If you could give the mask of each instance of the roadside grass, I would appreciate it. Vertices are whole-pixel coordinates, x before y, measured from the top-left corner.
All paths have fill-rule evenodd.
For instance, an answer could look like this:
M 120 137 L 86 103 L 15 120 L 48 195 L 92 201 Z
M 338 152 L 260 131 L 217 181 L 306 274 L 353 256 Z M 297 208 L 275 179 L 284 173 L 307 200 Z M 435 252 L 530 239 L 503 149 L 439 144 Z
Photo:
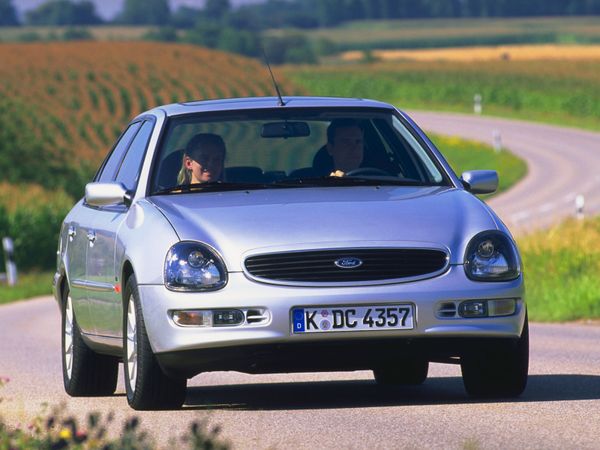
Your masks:
M 17 285 L 10 287 L 5 283 L 0 283 L 0 304 L 46 295 L 51 295 L 52 287 L 53 272 L 46 272 L 18 273 Z
M 534 321 L 568 321 L 600 318 L 600 232 L 600 217 L 581 220 L 571 219 L 548 230 L 537 232 L 517 239 L 522 256 L 529 316 Z
M 499 186 L 497 193 L 503 192 L 508 189 L 525 176 L 527 172 L 527 166 L 525 162 L 507 150 L 496 151 L 491 147 L 476 141 L 468 140 L 452 136 L 444 136 L 428 133 L 430 138 L 445 157 L 459 178 L 464 171 L 473 170 L 497 170 L 499 177 Z

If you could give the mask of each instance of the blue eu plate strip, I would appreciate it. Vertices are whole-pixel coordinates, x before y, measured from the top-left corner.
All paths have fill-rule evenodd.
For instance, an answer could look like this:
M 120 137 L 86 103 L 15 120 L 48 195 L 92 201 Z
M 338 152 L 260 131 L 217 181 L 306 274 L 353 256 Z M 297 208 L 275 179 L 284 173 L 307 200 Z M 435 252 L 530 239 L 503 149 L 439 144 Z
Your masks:
M 294 333 L 304 332 L 305 330 L 304 313 L 304 309 L 294 309 L 293 312 L 293 325 Z

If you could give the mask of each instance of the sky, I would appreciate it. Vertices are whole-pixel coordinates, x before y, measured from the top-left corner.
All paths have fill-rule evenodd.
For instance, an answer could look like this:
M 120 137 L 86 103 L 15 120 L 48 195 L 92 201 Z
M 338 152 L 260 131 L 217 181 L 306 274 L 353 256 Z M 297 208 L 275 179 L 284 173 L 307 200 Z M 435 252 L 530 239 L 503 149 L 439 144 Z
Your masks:
M 96 7 L 96 11 L 100 17 L 106 20 L 111 19 L 121 10 L 124 0 L 92 0 Z M 48 0 L 12 0 L 12 3 L 20 17 L 23 17 L 24 12 L 46 2 Z M 169 0 L 172 10 L 177 9 L 180 5 L 185 5 L 199 8 L 203 6 L 205 0 Z M 229 0 L 234 7 L 240 5 L 244 4 L 261 2 L 263 0 Z

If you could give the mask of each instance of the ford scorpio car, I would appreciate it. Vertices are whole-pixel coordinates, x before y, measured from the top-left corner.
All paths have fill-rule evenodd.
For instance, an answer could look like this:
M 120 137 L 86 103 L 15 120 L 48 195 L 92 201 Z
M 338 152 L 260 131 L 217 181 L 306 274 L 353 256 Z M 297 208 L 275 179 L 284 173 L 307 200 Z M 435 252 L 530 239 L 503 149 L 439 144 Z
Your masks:
M 70 396 L 101 396 L 115 393 L 119 363 L 123 362 L 127 400 L 134 409 L 178 408 L 185 402 L 187 379 L 206 371 L 238 371 L 254 374 L 282 372 L 371 370 L 378 385 L 420 384 L 426 380 L 430 362 L 460 364 L 468 395 L 506 397 L 519 395 L 526 386 L 528 367 L 528 325 L 520 256 L 511 234 L 494 212 L 475 195 L 496 190 L 498 179 L 495 171 L 470 171 L 457 176 L 434 145 L 407 114 L 386 103 L 360 99 L 298 97 L 200 101 L 160 106 L 139 115 L 127 126 L 85 190 L 85 195 L 64 219 L 58 245 L 54 292 L 62 313 L 62 354 L 64 387 Z

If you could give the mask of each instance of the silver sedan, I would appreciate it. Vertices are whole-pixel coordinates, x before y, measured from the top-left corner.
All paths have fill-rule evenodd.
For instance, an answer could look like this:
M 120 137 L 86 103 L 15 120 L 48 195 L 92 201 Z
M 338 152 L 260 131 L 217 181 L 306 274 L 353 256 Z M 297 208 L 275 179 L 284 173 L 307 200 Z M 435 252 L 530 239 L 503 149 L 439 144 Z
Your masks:
M 251 98 L 193 102 L 157 107 L 136 117 L 124 130 L 80 200 L 65 218 L 59 238 L 54 293 L 62 312 L 62 354 L 64 387 L 71 396 L 112 395 L 116 388 L 119 361 L 123 362 L 128 403 L 135 409 L 178 408 L 185 402 L 187 379 L 206 371 L 234 370 L 249 373 L 372 370 L 377 384 L 388 385 L 424 383 L 430 361 L 460 364 L 467 393 L 476 396 L 515 397 L 525 389 L 528 371 L 528 327 L 520 256 L 510 232 L 490 208 L 473 194 L 494 192 L 499 181 L 494 171 L 468 171 L 458 178 L 432 143 L 408 116 L 389 104 L 360 99 L 289 97 L 280 101 L 276 98 Z

